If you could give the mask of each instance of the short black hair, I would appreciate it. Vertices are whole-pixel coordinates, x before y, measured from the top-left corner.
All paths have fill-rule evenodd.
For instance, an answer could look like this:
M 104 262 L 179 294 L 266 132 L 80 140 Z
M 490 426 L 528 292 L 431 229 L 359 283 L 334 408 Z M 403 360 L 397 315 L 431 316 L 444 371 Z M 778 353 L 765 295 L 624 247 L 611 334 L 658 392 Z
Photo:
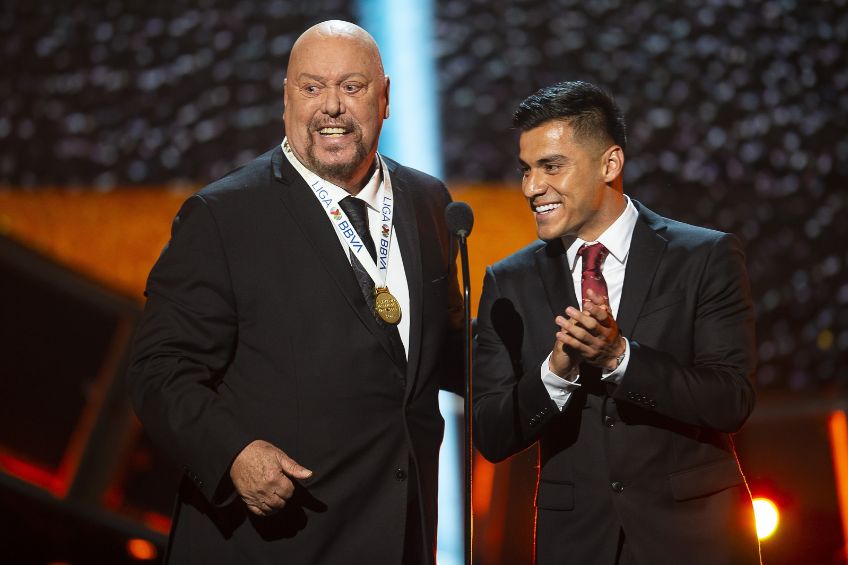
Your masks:
M 564 121 L 572 127 L 577 137 L 594 140 L 598 142 L 614 143 L 626 149 L 626 124 L 622 113 L 612 96 L 600 88 L 590 83 L 582 81 L 564 81 L 542 88 L 522 101 L 513 115 L 513 127 L 524 132 L 539 126 L 546 122 L 555 120 Z

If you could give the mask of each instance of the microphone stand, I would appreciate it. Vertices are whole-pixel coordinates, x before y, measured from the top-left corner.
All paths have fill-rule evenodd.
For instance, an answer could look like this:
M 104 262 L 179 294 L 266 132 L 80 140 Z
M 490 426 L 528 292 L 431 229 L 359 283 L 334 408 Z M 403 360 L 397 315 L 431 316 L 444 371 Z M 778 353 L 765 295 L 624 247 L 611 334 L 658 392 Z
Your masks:
M 472 361 L 472 347 L 470 293 L 468 255 L 466 238 L 468 233 L 464 230 L 460 230 L 457 234 L 459 245 L 463 283 L 464 311 L 464 363 L 465 379 L 464 402 L 464 476 L 465 480 L 464 497 L 464 545 L 465 565 L 472 565 L 473 514 L 472 497 L 472 484 L 473 462 L 474 453 L 472 439 L 472 379 L 471 375 Z
M 458 238 L 463 279 L 464 325 L 464 374 L 465 378 L 464 401 L 464 487 L 464 565 L 472 565 L 473 512 L 472 493 L 473 460 L 474 454 L 472 439 L 472 333 L 470 299 L 470 291 L 467 240 L 473 226 L 473 212 L 466 202 L 450 202 L 445 209 L 445 221 L 450 233 Z

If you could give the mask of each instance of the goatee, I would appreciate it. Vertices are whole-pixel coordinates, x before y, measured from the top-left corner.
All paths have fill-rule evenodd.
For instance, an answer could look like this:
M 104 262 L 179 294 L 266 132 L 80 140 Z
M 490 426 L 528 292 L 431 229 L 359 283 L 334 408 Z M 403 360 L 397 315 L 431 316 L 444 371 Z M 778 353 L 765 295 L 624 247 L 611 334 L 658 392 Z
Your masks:
M 325 127 L 342 127 L 353 136 L 355 153 L 351 159 L 345 162 L 326 163 L 317 157 L 315 149 L 315 144 L 311 136 L 307 136 L 308 141 L 306 151 L 307 165 L 322 178 L 341 185 L 346 184 L 367 159 L 368 152 L 362 142 L 362 133 L 359 124 L 350 119 L 335 120 L 331 122 L 315 119 L 310 125 L 310 130 L 317 131 Z
M 316 156 L 314 144 L 310 143 L 307 148 L 307 157 L 309 167 L 320 177 L 331 181 L 339 180 L 344 181 L 349 180 L 367 158 L 367 152 L 360 140 L 354 144 L 355 150 L 355 154 L 352 159 L 345 162 L 327 163 L 323 162 Z

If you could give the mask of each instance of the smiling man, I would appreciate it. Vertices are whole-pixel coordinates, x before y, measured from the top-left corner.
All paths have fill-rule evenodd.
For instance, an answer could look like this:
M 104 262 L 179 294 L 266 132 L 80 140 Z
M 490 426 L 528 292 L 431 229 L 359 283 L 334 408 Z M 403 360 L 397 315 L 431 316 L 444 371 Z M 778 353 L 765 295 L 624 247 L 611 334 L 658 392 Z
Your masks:
M 623 565 L 735 565 L 760 563 L 750 495 L 736 457 L 731 434 L 739 430 L 753 409 L 754 392 L 750 381 L 755 365 L 752 305 L 741 246 L 734 236 L 665 219 L 624 195 L 625 122 L 613 99 L 594 85 L 577 81 L 545 87 L 522 102 L 512 120 L 520 132 L 519 153 L 523 191 L 535 219 L 540 240 L 487 269 L 479 311 L 474 353 L 474 437 L 477 448 L 491 461 L 500 461 L 538 442 L 540 461 L 536 508 L 536 562 L 540 564 Z
M 345 22 L 326 22 L 302 35 L 293 46 L 284 87 L 284 119 L 287 137 L 291 150 L 298 160 L 318 176 L 343 188 L 352 194 L 356 195 L 374 171 L 374 161 L 383 119 L 388 118 L 389 98 L 389 79 L 384 73 L 379 52 L 372 38 L 362 29 Z
M 451 198 L 442 182 L 377 154 L 379 134 L 389 106 L 389 85 L 376 44 L 366 31 L 348 22 L 328 21 L 310 28 L 293 44 L 284 87 L 284 137 L 280 145 L 188 198 L 173 224 L 171 240 L 149 275 L 145 312 L 137 332 L 128 378 L 133 405 L 148 434 L 185 469 L 166 558 L 171 563 L 434 564 L 438 457 L 443 428 L 437 400 L 438 388 L 461 389 L 462 306 L 443 212 Z

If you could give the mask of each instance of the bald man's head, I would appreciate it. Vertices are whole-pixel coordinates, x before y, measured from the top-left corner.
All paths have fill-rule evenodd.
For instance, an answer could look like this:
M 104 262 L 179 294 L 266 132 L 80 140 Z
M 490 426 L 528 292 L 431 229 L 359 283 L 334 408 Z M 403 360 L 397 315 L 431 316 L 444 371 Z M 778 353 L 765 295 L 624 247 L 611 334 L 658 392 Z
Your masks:
M 308 48 L 313 41 L 320 41 L 330 38 L 346 39 L 359 44 L 364 50 L 370 50 L 370 58 L 378 65 L 379 73 L 383 75 L 383 67 L 380 52 L 374 39 L 366 30 L 352 23 L 340 20 L 329 20 L 312 26 L 308 29 L 297 39 L 292 47 L 289 60 L 289 69 L 297 63 L 302 51 Z
M 302 34 L 292 47 L 284 90 L 284 122 L 289 145 L 299 160 L 315 173 L 355 194 L 365 183 L 373 165 L 383 119 L 388 115 L 389 80 L 384 74 L 380 54 L 374 39 L 363 29 L 349 22 L 333 20 L 315 25 Z

